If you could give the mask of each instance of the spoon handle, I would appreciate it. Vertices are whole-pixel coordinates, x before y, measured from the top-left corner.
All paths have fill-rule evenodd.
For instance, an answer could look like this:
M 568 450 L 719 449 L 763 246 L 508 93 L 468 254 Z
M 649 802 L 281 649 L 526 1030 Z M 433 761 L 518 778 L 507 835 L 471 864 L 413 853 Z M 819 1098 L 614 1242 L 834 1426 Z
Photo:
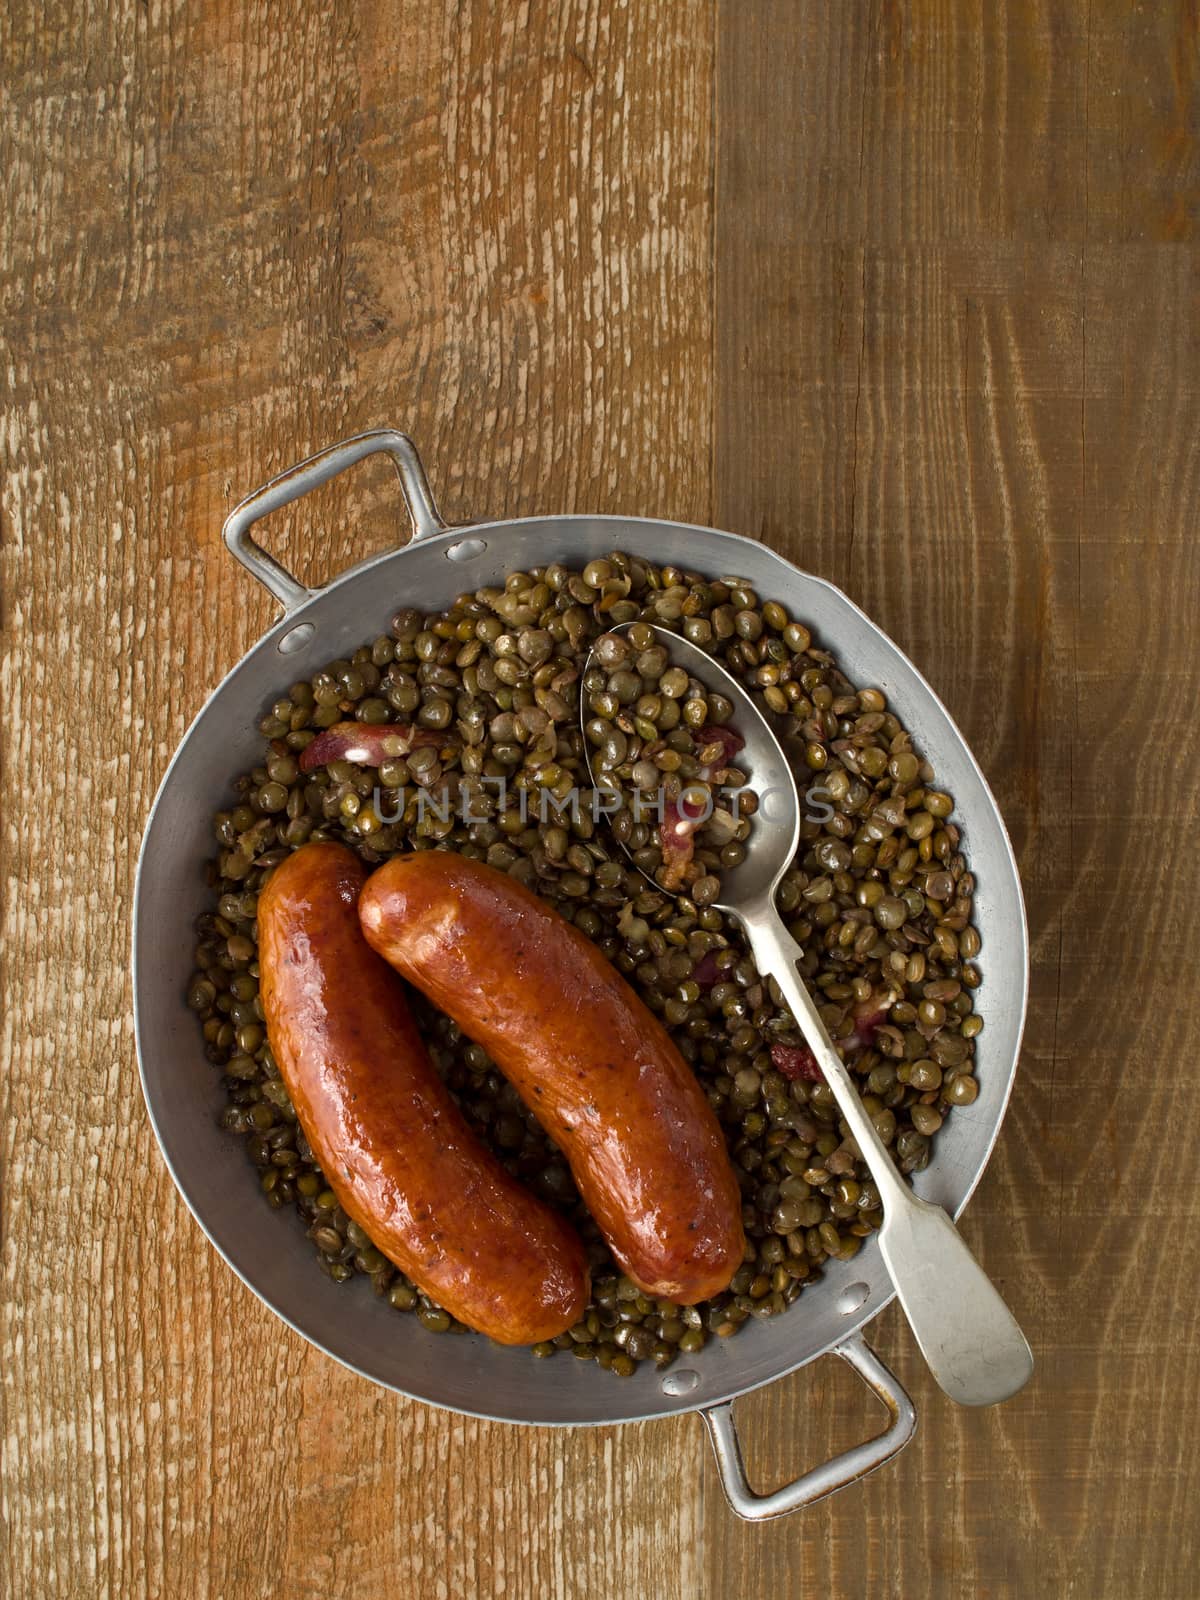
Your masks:
M 771 906 L 757 913 L 739 913 L 759 970 L 776 980 L 862 1154 L 883 1201 L 884 1221 L 878 1235 L 881 1252 L 907 1317 L 932 1374 L 949 1397 L 963 1405 L 988 1405 L 1008 1398 L 1026 1383 L 1034 1366 L 1029 1346 L 1010 1310 L 975 1259 L 944 1210 L 915 1196 L 899 1175 L 795 965 L 803 954 Z

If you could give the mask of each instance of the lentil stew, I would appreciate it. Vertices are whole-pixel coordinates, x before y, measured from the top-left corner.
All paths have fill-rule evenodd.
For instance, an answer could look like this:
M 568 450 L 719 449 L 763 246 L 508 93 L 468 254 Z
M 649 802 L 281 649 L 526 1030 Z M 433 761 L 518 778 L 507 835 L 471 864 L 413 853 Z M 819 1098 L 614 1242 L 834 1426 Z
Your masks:
M 679 731 L 721 726 L 723 708 L 662 691 L 666 663 L 614 660 L 594 687 L 580 681 L 591 644 L 623 625 L 648 622 L 679 631 L 714 654 L 756 693 L 797 760 L 805 808 L 800 851 L 780 890 L 779 906 L 805 954 L 801 969 L 902 1172 L 920 1171 L 946 1115 L 973 1100 L 979 937 L 971 921 L 974 881 L 961 851 L 953 804 L 876 687 L 854 688 L 804 625 L 735 577 L 713 579 L 615 552 L 576 571 L 557 565 L 509 574 L 505 586 L 476 590 L 438 614 L 398 611 L 388 632 L 287 691 L 262 718 L 263 761 L 233 782 L 234 804 L 216 815 L 211 908 L 201 916 L 188 998 L 229 1098 L 222 1124 L 245 1143 L 268 1205 L 298 1213 L 321 1269 L 338 1282 L 359 1276 L 434 1333 L 463 1329 L 416 1290 L 339 1209 L 300 1132 L 266 1040 L 259 1001 L 255 918 L 258 890 L 283 855 L 310 839 L 339 838 L 371 865 L 405 849 L 454 849 L 488 862 L 532 887 L 596 943 L 664 1022 L 717 1110 L 742 1191 L 748 1255 L 726 1293 L 695 1307 L 650 1299 L 618 1272 L 573 1187 L 565 1163 L 480 1048 L 414 996 L 414 1008 L 434 1059 L 474 1128 L 511 1170 L 575 1221 L 592 1257 L 594 1296 L 580 1324 L 533 1353 L 567 1351 L 627 1376 L 645 1359 L 661 1365 L 757 1318 L 781 1315 L 830 1258 L 851 1258 L 881 1220 L 879 1197 L 773 984 L 760 978 L 737 930 L 712 906 L 700 872 L 674 896 L 650 885 L 622 853 L 656 850 L 656 822 L 592 803 L 585 739 L 619 785 L 638 785 L 653 745 L 699 762 L 703 749 L 680 750 Z M 736 832 L 715 851 L 746 843 Z M 581 692 L 592 715 L 579 723 Z

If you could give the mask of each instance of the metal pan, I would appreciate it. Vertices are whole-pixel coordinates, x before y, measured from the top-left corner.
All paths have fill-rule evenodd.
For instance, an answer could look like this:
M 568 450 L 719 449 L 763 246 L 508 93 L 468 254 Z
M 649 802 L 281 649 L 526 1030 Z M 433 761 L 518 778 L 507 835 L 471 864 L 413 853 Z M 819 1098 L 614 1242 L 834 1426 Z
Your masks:
M 726 1493 L 738 1515 L 759 1521 L 808 1505 L 889 1461 L 913 1435 L 916 1414 L 906 1393 L 864 1342 L 861 1329 L 889 1303 L 893 1291 L 872 1240 L 849 1262 L 832 1262 L 785 1316 L 752 1324 L 661 1372 L 645 1362 L 634 1377 L 618 1383 L 588 1363 L 554 1362 L 551 1368 L 472 1334 L 440 1340 L 375 1298 L 365 1284 L 343 1289 L 317 1272 L 303 1232 L 262 1205 L 255 1173 L 240 1147 L 216 1125 L 224 1095 L 184 1000 L 215 810 L 228 803 L 230 779 L 261 756 L 259 718 L 281 689 L 384 630 L 398 605 L 438 609 L 463 590 L 500 582 L 507 571 L 558 561 L 578 566 L 615 548 L 717 575 L 735 573 L 806 621 L 854 681 L 880 686 L 955 799 L 977 888 L 976 917 L 986 954 L 976 1003 L 986 1025 L 979 1041 L 977 1101 L 949 1117 L 916 1189 L 958 1216 L 977 1184 L 998 1133 L 1013 1081 L 1027 1002 L 1027 932 L 1018 875 L 1009 839 L 984 777 L 940 700 L 907 658 L 845 595 L 757 542 L 711 529 L 665 521 L 609 516 L 542 516 L 448 528 L 438 516 L 421 461 L 406 435 L 383 429 L 336 444 L 275 479 L 237 506 L 224 527 L 228 549 L 284 606 L 280 620 L 225 678 L 196 718 L 166 772 L 149 818 L 138 867 L 133 934 L 135 1021 L 141 1077 L 151 1119 L 173 1179 L 208 1237 L 244 1282 L 299 1334 L 352 1369 L 407 1396 L 467 1414 L 516 1423 L 563 1425 L 613 1424 L 697 1411 L 708 1425 Z M 831 1352 L 849 1363 L 888 1408 L 886 1431 L 767 1496 L 756 1495 L 745 1476 L 732 1413 L 734 1399 Z M 402 548 L 371 558 L 315 591 L 290 574 L 250 537 L 252 524 L 377 451 L 391 455 L 411 514 L 412 536 Z

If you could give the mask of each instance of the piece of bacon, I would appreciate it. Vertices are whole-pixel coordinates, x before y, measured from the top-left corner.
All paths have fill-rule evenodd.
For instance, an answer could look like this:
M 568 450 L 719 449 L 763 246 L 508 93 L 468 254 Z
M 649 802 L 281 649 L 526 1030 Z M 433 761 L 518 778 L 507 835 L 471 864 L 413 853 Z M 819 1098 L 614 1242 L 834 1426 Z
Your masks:
M 872 995 L 854 1008 L 854 1032 L 843 1043 L 847 1049 L 859 1049 L 868 1047 L 874 1043 L 877 1030 L 886 1020 L 892 1003 L 890 999 L 881 1004 L 878 996 Z
M 665 799 L 662 819 L 658 830 L 663 860 L 661 886 L 668 891 L 680 889 L 683 885 L 687 868 L 694 857 L 694 832 L 705 817 L 707 808 L 701 803 L 691 809 L 682 794 L 676 799 Z
M 708 950 L 694 968 L 691 975 L 692 979 L 703 990 L 711 989 L 720 979 L 720 970 L 717 963 L 715 950 Z
M 418 728 L 405 724 L 376 724 L 343 720 L 320 732 L 306 747 L 298 758 L 301 771 L 308 772 L 336 760 L 346 760 L 361 766 L 377 767 L 387 760 L 405 756 L 412 750 L 421 746 L 440 746 L 447 742 L 445 735 L 429 729 Z
M 888 1016 L 894 998 L 886 993 L 882 997 L 874 993 L 854 1007 L 854 1028 L 851 1034 L 839 1041 L 846 1052 L 853 1053 L 872 1045 L 879 1027 Z M 824 1075 L 811 1050 L 805 1045 L 798 1046 L 776 1043 L 770 1049 L 772 1064 L 783 1076 L 793 1081 L 800 1079 L 813 1082 L 825 1082 Z
M 701 748 L 719 742 L 723 748 L 723 755 L 717 767 L 727 767 L 744 746 L 745 741 L 733 728 L 723 725 L 704 725 L 695 736 L 698 744 Z
M 769 1050 L 772 1064 L 782 1075 L 792 1081 L 801 1080 L 824 1083 L 824 1075 L 811 1050 L 806 1046 L 793 1046 L 776 1042 Z

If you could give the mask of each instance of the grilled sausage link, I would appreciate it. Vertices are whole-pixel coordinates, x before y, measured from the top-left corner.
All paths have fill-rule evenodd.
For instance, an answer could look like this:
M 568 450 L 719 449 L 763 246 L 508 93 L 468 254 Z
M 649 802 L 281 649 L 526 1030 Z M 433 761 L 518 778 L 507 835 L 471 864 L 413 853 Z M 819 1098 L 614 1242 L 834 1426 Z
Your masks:
M 270 1045 L 306 1137 L 340 1205 L 383 1253 L 450 1314 L 503 1344 L 548 1340 L 578 1322 L 589 1299 L 589 1283 L 582 1243 L 567 1222 L 510 1176 L 477 1139 L 434 1070 L 412 1020 L 400 980 L 363 939 L 356 906 L 366 871 L 351 851 L 329 841 L 304 845 L 275 868 L 260 898 L 258 911 L 261 987 Z
M 691 1304 L 725 1289 L 745 1254 L 740 1194 L 717 1120 L 697 1080 L 660 1024 L 596 947 L 560 915 L 508 875 L 471 859 L 439 850 L 392 858 L 370 876 L 359 900 L 360 919 L 371 945 L 488 1052 L 566 1156 L 582 1196 L 625 1272 L 647 1293 Z

